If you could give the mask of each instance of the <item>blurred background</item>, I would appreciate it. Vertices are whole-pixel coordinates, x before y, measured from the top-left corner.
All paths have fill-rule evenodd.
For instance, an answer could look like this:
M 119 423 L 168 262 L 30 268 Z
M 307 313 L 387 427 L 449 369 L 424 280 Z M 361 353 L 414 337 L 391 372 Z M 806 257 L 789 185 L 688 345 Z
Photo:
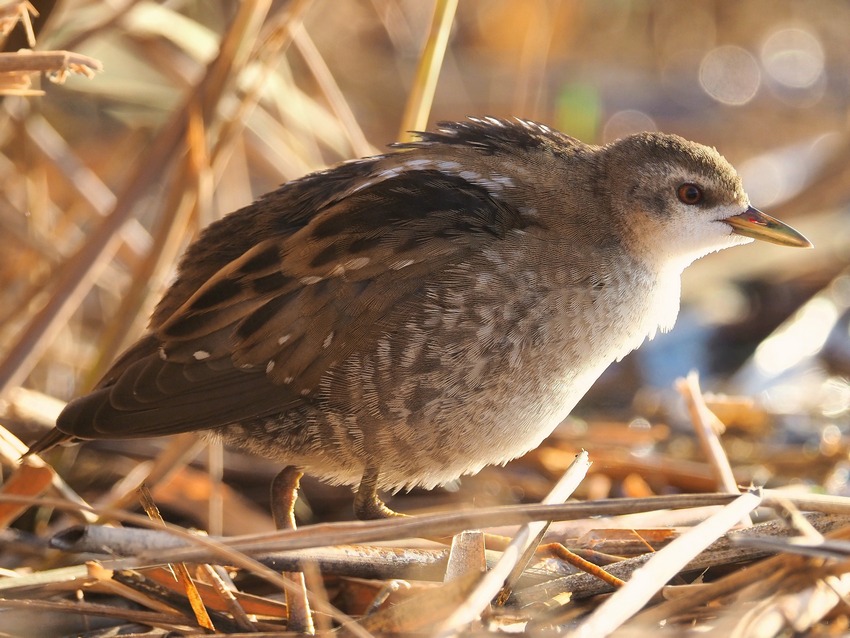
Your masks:
M 41 15 L 33 20 L 38 50 L 68 50 L 100 60 L 104 69 L 90 77 L 32 78 L 44 95 L 6 95 L 0 105 L 0 374 L 2 423 L 28 443 L 45 429 L 61 403 L 90 388 L 116 354 L 141 334 L 151 309 L 173 275 L 176 258 L 201 227 L 291 179 L 346 159 L 374 153 L 405 134 L 408 110 L 425 84 L 419 69 L 440 11 L 449 31 L 427 125 L 472 115 L 517 116 L 543 122 L 588 142 L 601 144 L 641 130 L 663 130 L 715 147 L 739 169 L 754 205 L 791 224 L 816 243 L 813 251 L 790 250 L 760 243 L 709 257 L 688 270 L 683 286 L 685 304 L 676 327 L 608 371 L 566 424 L 539 450 L 505 470 L 488 470 L 445 497 L 482 504 L 536 498 L 582 445 L 596 458 L 594 495 L 712 489 L 712 473 L 705 468 L 672 382 L 693 368 L 701 373 L 704 387 L 747 397 L 715 399 L 714 407 L 729 428 L 725 444 L 741 481 L 796 482 L 846 492 L 850 391 L 850 273 L 850 119 L 850 4 L 836 0 L 562 1 L 461 0 L 454 13 L 442 2 L 407 0 L 172 2 L 68 0 L 32 3 Z M 52 462 L 82 491 L 102 491 L 141 461 L 152 461 L 169 442 L 102 442 L 55 453 Z M 227 454 L 225 478 L 251 497 L 245 507 L 260 515 L 262 494 L 276 467 Z M 308 485 L 308 499 L 319 518 L 347 517 L 350 494 Z M 166 509 L 190 502 L 190 488 L 172 485 L 157 496 Z M 5 41 L 6 52 L 29 46 L 19 24 Z M 206 506 L 179 516 L 208 526 Z M 183 456 L 201 469 L 210 463 L 194 448 Z M 196 474 L 171 473 L 195 486 Z M 415 508 L 431 505 L 416 493 Z

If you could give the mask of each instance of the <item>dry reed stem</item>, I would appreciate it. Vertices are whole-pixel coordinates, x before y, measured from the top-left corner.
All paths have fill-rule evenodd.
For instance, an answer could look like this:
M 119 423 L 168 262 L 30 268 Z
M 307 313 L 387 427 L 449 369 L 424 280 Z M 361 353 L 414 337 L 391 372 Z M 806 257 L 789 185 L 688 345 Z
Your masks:
M 312 547 L 426 536 L 450 535 L 471 528 L 524 523 L 533 520 L 574 520 L 590 516 L 610 516 L 663 509 L 696 507 L 708 504 L 721 505 L 733 501 L 736 497 L 726 494 L 664 496 L 639 499 L 607 499 L 599 501 L 570 503 L 559 505 L 535 505 L 505 506 L 466 511 L 408 517 L 403 519 L 317 524 L 299 530 L 245 535 L 227 538 L 227 544 L 237 550 L 256 552 L 287 551 Z M 147 527 L 147 519 L 120 510 L 88 507 L 58 499 L 30 499 L 0 494 L 0 502 L 13 502 L 72 511 L 83 511 Z M 787 498 L 803 509 L 845 516 L 850 514 L 850 499 L 841 497 L 817 498 L 807 495 L 799 497 L 783 494 L 781 498 Z M 156 558 L 164 560 L 192 560 L 204 555 L 182 548 L 157 553 Z M 764 490 L 764 504 L 770 506 L 772 490 Z M 119 562 L 113 566 L 123 568 L 134 566 L 127 562 Z
M 184 588 L 186 595 L 199 626 L 208 630 L 215 631 L 215 628 L 186 565 L 182 562 L 170 565 L 177 579 Z M 143 507 L 149 518 L 156 523 L 165 527 L 165 523 L 146 486 L 142 485 L 138 489 L 138 494 Z
M 170 438 L 167 447 L 154 461 L 141 464 L 94 504 L 99 508 L 103 508 L 107 510 L 121 510 L 135 504 L 138 500 L 138 489 L 143 483 L 150 489 L 156 488 L 159 484 L 167 482 L 172 476 L 196 457 L 206 444 L 191 433 L 184 433 Z
M 700 389 L 698 372 L 693 371 L 684 379 L 677 379 L 676 388 L 685 401 L 695 431 L 705 454 L 715 474 L 718 488 L 731 493 L 737 493 L 739 490 L 728 459 L 718 437 L 718 430 L 724 427 L 717 417 L 708 409 Z
M 109 605 L 83 602 L 60 601 L 0 599 L 0 608 L 21 608 L 29 612 L 57 612 L 68 613 L 81 616 L 90 616 L 108 618 L 114 618 L 119 617 L 125 621 L 148 625 L 168 631 L 189 632 L 198 628 L 181 616 L 156 612 L 117 608 Z
M 94 523 L 97 519 L 86 502 L 47 464 L 37 455 L 27 456 L 23 463 L 27 465 L 50 470 L 51 484 L 54 490 L 65 499 L 65 503 L 72 506 L 67 509 L 79 514 L 86 523 Z M 5 465 L 14 467 L 20 464 L 27 451 L 27 446 L 0 424 L 0 460 Z M 29 500 L 31 505 L 32 495 L 14 495 L 14 499 L 9 499 L 11 495 L 5 492 L 6 502 L 18 506 L 12 509 L 18 509 Z M 0 502 L 4 502 L 1 498 Z
M 5 42 L 6 37 L 19 22 L 22 24 L 26 35 L 27 42 L 30 47 L 34 47 L 36 43 L 34 31 L 32 26 L 31 17 L 38 17 L 39 13 L 29 1 L 24 0 L 16 2 L 8 2 L 0 7 L 0 42 Z
M 92 78 L 96 72 L 103 71 L 102 63 L 96 59 L 69 51 L 36 51 L 23 50 L 13 53 L 0 53 L 0 74 L 7 73 L 29 73 L 42 72 L 51 74 L 55 81 L 63 81 L 70 72 L 82 75 L 88 78 Z
M 709 519 L 690 530 L 654 554 L 643 567 L 634 572 L 626 585 L 618 590 L 592 613 L 578 628 L 573 635 L 577 638 L 600 638 L 608 635 L 634 615 L 672 578 L 693 558 L 731 528 L 743 517 L 761 504 L 761 496 L 755 493 L 745 493 Z
M 411 131 L 420 131 L 426 128 L 441 67 L 448 43 L 449 36 L 459 0 L 436 0 L 434 14 L 425 47 L 420 58 L 413 84 L 409 93 L 398 136 L 398 141 L 408 141 L 412 140 Z
M 473 574 L 479 575 L 485 572 L 487 568 L 485 557 L 485 536 L 480 530 L 467 530 L 453 536 L 450 550 L 443 579 L 446 583 Z
M 263 0 L 250 0 L 239 5 L 239 10 L 230 30 L 225 34 L 218 57 L 210 66 L 207 73 L 186 99 L 184 107 L 175 111 L 171 119 L 148 149 L 124 184 L 111 211 L 73 257 L 69 259 L 59 271 L 48 301 L 30 320 L 0 364 L 0 397 L 10 388 L 21 384 L 76 309 L 100 272 L 118 249 L 119 230 L 133 213 L 136 202 L 151 189 L 182 147 L 188 123 L 188 114 L 197 107 L 204 119 L 212 118 L 214 109 L 222 97 L 234 65 L 241 61 L 238 56 L 247 54 L 248 44 L 256 40 L 268 3 Z
M 810 560 L 800 556 L 779 555 L 767 559 L 762 562 L 734 572 L 688 595 L 664 603 L 641 614 L 637 619 L 643 625 L 650 625 L 666 619 L 688 613 L 699 606 L 720 598 L 727 597 L 763 581 L 771 576 L 776 578 L 770 582 L 785 583 L 788 575 L 801 573 Z M 828 530 L 820 530 L 830 539 L 850 539 L 850 528 L 845 521 L 838 529 Z
M 294 43 L 305 60 L 334 112 L 346 132 L 353 151 L 356 157 L 366 156 L 375 154 L 375 147 L 368 142 L 359 125 L 351 108 L 328 67 L 312 39 L 302 25 L 298 25 L 293 35 Z
M 526 549 L 547 526 L 548 522 L 544 520 L 523 525 L 506 548 L 500 561 L 484 575 L 462 603 L 445 619 L 435 631 L 436 636 L 448 636 L 460 630 L 460 628 L 476 620 L 498 594 L 521 560 Z M 590 466 L 587 452 L 582 451 L 544 500 L 543 504 L 561 503 L 569 498 L 584 478 Z

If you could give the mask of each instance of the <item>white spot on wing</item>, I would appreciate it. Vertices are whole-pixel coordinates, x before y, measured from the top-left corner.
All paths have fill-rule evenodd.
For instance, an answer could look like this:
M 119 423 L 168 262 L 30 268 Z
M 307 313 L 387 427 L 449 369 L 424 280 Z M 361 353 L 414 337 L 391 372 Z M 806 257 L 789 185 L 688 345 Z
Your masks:
M 287 334 L 278 338 L 277 343 L 278 345 L 282 345 L 286 343 L 291 337 L 291 334 Z
M 274 360 L 270 360 L 267 364 L 265 369 L 267 374 L 271 373 L 275 366 L 275 362 Z
M 336 334 L 332 331 L 331 331 L 324 340 L 322 346 L 324 348 L 328 348 L 331 344 L 335 335 Z
M 321 276 L 307 276 L 300 279 L 300 282 L 305 285 L 311 285 L 317 283 L 323 279 Z
M 428 159 L 413 159 L 415 160 L 410 160 L 404 163 L 406 166 L 414 168 L 420 168 L 432 164 L 432 160 Z
M 204 360 L 210 357 L 210 353 L 206 351 L 202 350 L 199 350 L 195 352 L 194 351 L 193 358 L 199 361 Z

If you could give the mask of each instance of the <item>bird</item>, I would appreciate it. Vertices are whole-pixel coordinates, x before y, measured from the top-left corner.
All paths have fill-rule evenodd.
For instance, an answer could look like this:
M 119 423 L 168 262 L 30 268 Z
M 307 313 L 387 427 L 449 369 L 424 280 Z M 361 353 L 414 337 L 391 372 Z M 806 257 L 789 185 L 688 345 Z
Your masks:
M 393 515 L 378 491 L 436 487 L 517 457 L 540 445 L 609 365 L 674 324 L 680 305 L 681 272 L 693 261 L 715 251 L 759 240 L 795 247 L 812 247 L 804 235 L 753 207 L 734 168 L 716 150 L 671 134 L 644 131 L 601 146 L 587 144 L 545 125 L 527 120 L 484 117 L 441 123 L 382 154 L 343 163 L 299 178 L 209 225 L 181 257 L 176 278 L 155 309 L 146 334 L 117 359 L 93 391 L 68 403 L 49 433 L 30 447 L 33 454 L 70 441 L 146 437 L 194 431 L 286 465 L 272 489 L 282 499 L 304 472 L 326 482 L 356 487 L 355 514 L 362 519 Z

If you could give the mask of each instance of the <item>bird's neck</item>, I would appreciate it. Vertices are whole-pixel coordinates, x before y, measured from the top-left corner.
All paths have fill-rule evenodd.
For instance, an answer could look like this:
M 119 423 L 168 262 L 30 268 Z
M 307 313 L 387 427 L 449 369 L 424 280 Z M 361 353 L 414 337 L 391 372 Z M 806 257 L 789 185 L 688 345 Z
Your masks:
M 657 283 L 655 288 L 654 315 L 653 319 L 655 326 L 663 332 L 667 332 L 673 328 L 680 308 L 681 286 L 681 275 L 684 268 L 676 263 L 670 263 L 658 270 Z M 655 337 L 656 328 L 648 335 L 650 339 Z
M 620 296 L 619 307 L 629 310 L 629 316 L 621 317 L 621 326 L 628 326 L 628 334 L 624 340 L 622 350 L 616 355 L 617 361 L 641 345 L 647 339 L 653 339 L 660 329 L 661 333 L 669 331 L 675 323 L 680 306 L 681 278 L 682 269 L 675 264 L 670 263 L 660 267 L 637 259 L 629 258 L 617 270 L 621 279 L 619 286 L 622 292 Z

